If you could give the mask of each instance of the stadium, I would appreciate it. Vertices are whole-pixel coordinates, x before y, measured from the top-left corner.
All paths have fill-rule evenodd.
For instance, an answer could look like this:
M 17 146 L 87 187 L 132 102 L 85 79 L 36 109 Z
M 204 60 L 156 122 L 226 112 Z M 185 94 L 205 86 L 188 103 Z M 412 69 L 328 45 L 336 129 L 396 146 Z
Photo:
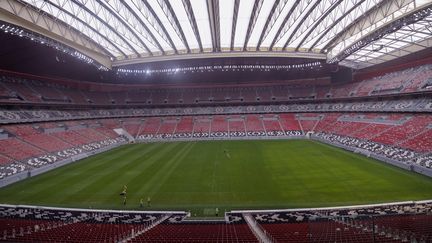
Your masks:
M 432 242 L 432 0 L 1 0 L 0 5 L 0 242 L 400 242 L 423 243 Z

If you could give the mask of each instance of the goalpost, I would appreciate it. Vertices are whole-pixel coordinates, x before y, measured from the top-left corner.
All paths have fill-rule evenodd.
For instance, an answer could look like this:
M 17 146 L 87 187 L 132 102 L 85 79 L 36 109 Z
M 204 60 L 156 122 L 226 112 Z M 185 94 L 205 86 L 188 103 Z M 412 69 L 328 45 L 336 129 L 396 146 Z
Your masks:
M 369 158 L 371 156 L 371 152 L 370 151 L 358 148 L 356 148 L 353 152 L 355 153 L 362 154 Z
M 311 137 L 314 133 L 314 131 L 308 131 L 305 136 L 307 139 L 310 139 Z

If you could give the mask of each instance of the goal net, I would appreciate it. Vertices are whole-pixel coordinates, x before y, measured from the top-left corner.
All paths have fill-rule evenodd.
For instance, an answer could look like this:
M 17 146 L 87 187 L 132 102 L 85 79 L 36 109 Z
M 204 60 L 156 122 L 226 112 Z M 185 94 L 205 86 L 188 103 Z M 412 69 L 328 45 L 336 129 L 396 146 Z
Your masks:
M 357 147 L 354 151 L 354 153 L 362 154 L 366 156 L 366 157 L 370 157 L 371 156 L 371 152 L 370 151 L 358 148 Z

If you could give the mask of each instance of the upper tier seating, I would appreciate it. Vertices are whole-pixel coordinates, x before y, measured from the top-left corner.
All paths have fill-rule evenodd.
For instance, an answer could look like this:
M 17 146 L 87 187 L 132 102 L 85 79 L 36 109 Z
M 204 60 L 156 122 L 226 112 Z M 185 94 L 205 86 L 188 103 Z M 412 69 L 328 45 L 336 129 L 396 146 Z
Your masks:
M 150 93 L 146 91 L 141 91 L 137 90 L 135 91 L 131 91 L 127 92 L 127 98 L 128 96 L 126 103 L 135 104 L 144 104 L 148 103 L 149 100 L 150 102 L 151 93 Z
M 432 70 L 429 66 L 422 66 L 417 69 L 415 73 L 416 74 L 411 77 L 410 78 L 410 82 L 403 91 L 407 92 L 414 92 L 423 90 L 427 87 L 428 83 L 429 85 L 431 84 Z
M 111 99 L 111 102 L 113 102 L 113 104 L 124 105 L 128 99 L 128 93 L 126 92 L 118 91 L 116 92 L 110 92 L 109 95 Z
M 30 82 L 27 86 L 35 93 L 36 93 L 40 94 L 41 98 L 44 102 L 57 102 L 62 103 L 60 102 L 70 103 L 71 101 L 68 97 L 63 94 L 60 90 L 42 83 L 34 83 L 30 84 Z
M 315 94 L 314 89 L 315 91 L 315 86 L 304 86 L 302 87 L 297 87 L 289 88 L 289 99 L 313 99 Z
M 8 88 L 1 82 L 0 83 L 0 100 L 3 102 L 10 102 L 19 101 L 19 98 L 17 94 L 13 91 Z M 1 76 L 0 79 L 1 81 Z
M 333 103 L 333 102 L 317 104 L 313 103 L 298 105 L 300 104 L 274 105 L 241 106 L 217 107 L 190 107 L 183 109 L 162 108 L 158 109 L 138 108 L 112 109 L 114 108 L 74 110 L 64 108 L 55 110 L 51 109 L 34 110 L 32 109 L 0 109 L 0 124 L 16 123 L 67 120 L 75 120 L 97 118 L 122 118 L 142 116 L 170 116 L 207 114 L 211 117 L 214 112 L 217 114 L 229 114 L 234 115 L 256 113 L 261 114 L 265 113 L 308 112 L 391 112 L 395 113 L 408 112 L 432 112 L 432 97 L 426 96 L 425 97 L 409 98 L 403 98 L 396 100 L 374 101 L 355 101 L 344 103 Z
M 66 95 L 65 96 L 69 98 L 73 103 L 78 104 L 89 104 L 89 103 L 87 99 L 83 93 L 79 90 L 69 89 L 62 89 L 62 93 Z
M 350 97 L 354 96 L 359 84 L 355 85 L 351 84 L 340 84 L 332 86 L 329 93 L 330 97 L 335 98 L 339 98 Z
M 86 99 L 88 103 L 97 104 L 102 104 L 100 105 L 107 104 L 112 104 L 111 99 L 108 94 L 108 93 L 103 92 L 85 91 L 81 91 L 81 92 Z
M 12 91 L 23 100 L 28 102 L 39 103 L 44 102 L 41 100 L 41 96 L 39 93 L 35 92 L 28 87 L 26 81 L 21 79 L 17 79 L 9 77 L 3 77 L 2 79 L 7 81 L 3 83 L 8 89 Z
M 54 103 L 88 104 L 105 105 L 128 104 L 150 104 L 154 105 L 177 104 L 208 104 L 250 102 L 256 103 L 305 99 L 322 99 L 377 95 L 424 91 L 427 84 L 432 78 L 432 65 L 428 64 L 391 73 L 354 83 L 328 85 L 318 84 L 320 85 L 307 84 L 303 86 L 276 83 L 265 86 L 256 86 L 252 85 L 233 88 L 229 87 L 223 88 L 207 87 L 187 88 L 177 87 L 166 89 L 123 87 L 119 90 L 126 91 L 106 92 L 99 92 L 98 89 L 104 90 L 103 84 L 96 85 L 91 91 L 60 86 L 52 81 L 30 80 L 5 73 L 0 78 L 3 82 L 0 88 L 0 96 L 12 97 L 12 99 L 5 98 L 7 102 Z
M 259 97 L 259 101 L 262 101 L 267 102 L 272 101 L 272 99 L 274 96 L 272 90 L 273 87 L 260 87 L 256 89 L 257 95 L 257 100 Z

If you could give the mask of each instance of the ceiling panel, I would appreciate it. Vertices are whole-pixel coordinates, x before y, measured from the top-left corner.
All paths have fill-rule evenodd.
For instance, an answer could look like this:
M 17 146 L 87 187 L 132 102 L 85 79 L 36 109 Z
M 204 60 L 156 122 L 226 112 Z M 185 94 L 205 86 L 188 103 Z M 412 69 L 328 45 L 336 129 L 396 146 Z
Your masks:
M 16 2 L 37 10 L 42 14 L 49 16 L 65 25 L 75 29 L 104 48 L 111 56 L 120 61 L 173 55 L 210 53 L 219 51 L 211 36 L 215 35 L 215 41 L 220 43 L 223 52 L 293 52 L 300 51 L 306 56 L 310 53 L 325 53 L 329 59 L 339 54 L 368 35 L 378 31 L 383 27 L 422 8 L 432 7 L 432 0 L 256 0 L 219 0 L 216 5 L 214 0 L 75 0 L 21 0 Z M 407 25 L 365 46 L 346 58 L 354 63 L 358 61 L 371 65 L 399 54 L 430 47 L 431 29 L 431 16 L 412 24 Z M 211 25 L 215 19 L 219 33 L 212 30 Z M 211 6 L 218 6 L 213 12 Z M 234 13 L 237 2 L 238 12 Z M 237 16 L 235 24 L 233 16 Z M 21 15 L 17 10 L 16 15 Z

